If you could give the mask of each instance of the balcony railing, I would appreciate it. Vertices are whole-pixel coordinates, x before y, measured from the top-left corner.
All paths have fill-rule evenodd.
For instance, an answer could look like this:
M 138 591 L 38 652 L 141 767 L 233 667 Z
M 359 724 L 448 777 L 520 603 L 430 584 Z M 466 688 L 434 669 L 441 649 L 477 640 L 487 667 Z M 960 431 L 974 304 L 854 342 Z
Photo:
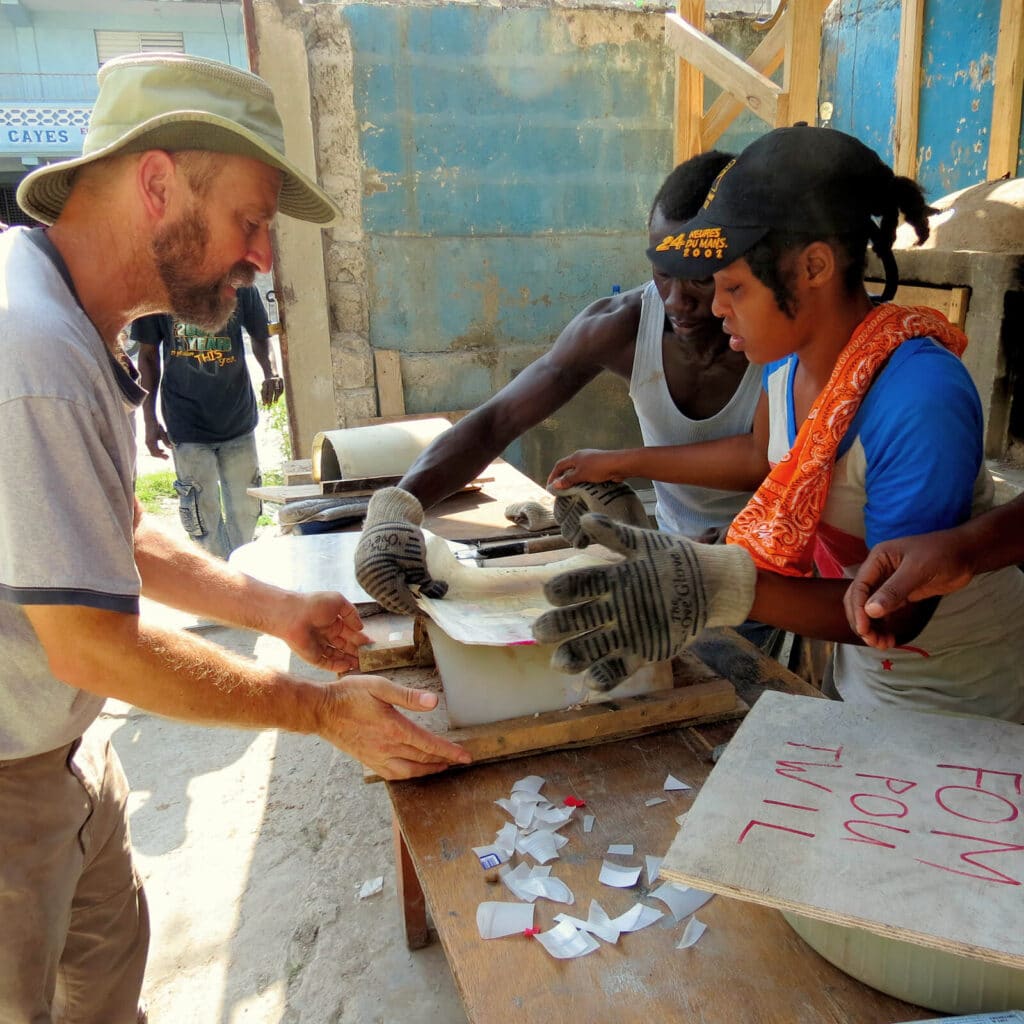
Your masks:
M 33 73 L 28 74 L 0 73 L 0 102 L 92 102 L 96 99 L 98 87 L 95 74 L 67 74 Z

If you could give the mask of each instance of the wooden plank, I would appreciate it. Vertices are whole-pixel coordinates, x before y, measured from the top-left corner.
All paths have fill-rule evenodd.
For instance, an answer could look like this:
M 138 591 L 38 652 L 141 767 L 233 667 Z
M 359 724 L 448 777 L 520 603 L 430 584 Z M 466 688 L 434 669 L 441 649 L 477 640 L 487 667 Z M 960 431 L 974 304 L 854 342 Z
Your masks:
M 349 496 L 353 497 L 370 495 L 383 488 L 397 485 L 403 478 L 396 475 L 328 481 L 312 484 L 270 485 L 248 488 L 246 494 L 277 505 L 314 498 L 336 496 Z M 474 479 L 463 486 L 463 491 L 478 491 L 485 485 L 494 481 L 494 476 L 482 476 Z
M 789 0 L 785 31 L 786 41 L 783 93 L 788 99 L 777 111 L 775 125 L 780 128 L 796 121 L 804 121 L 815 126 L 818 116 L 818 86 L 823 12 L 828 0 Z
M 281 470 L 284 486 L 311 484 L 315 482 L 312 475 L 312 460 L 307 459 L 303 460 L 289 460 L 282 463 Z
M 987 165 L 987 177 L 991 180 L 1006 176 L 1017 176 L 1022 108 L 1022 94 L 1024 90 L 1024 4 L 1019 0 L 1002 0 L 995 65 L 995 75 L 989 149 Z
M 769 78 L 783 62 L 785 50 L 788 14 L 788 9 L 782 7 L 761 41 L 747 59 L 747 63 L 755 70 Z M 744 109 L 745 105 L 728 92 L 723 91 L 711 105 L 701 121 L 700 136 L 703 149 L 710 149 Z
M 399 351 L 374 349 L 374 359 L 379 412 L 381 417 L 402 416 L 405 412 L 405 408 L 400 357 Z
M 917 175 L 918 128 L 925 0 L 902 0 L 896 86 L 896 114 L 894 138 L 894 169 L 897 174 L 913 178 Z
M 1024 969 L 1024 846 L 1020 845 L 1019 803 L 1024 760 L 1024 728 L 1013 723 L 968 716 L 928 714 L 890 707 L 874 708 L 767 693 L 747 716 L 696 802 L 661 869 L 672 880 L 812 918 L 1015 969 Z
M 941 287 L 910 285 L 900 285 L 897 289 L 893 301 L 898 304 L 911 306 L 916 305 L 928 307 L 939 311 L 953 324 L 963 329 L 965 324 L 971 289 L 963 287 Z M 878 285 L 880 290 L 884 282 L 873 279 L 867 279 L 866 283 Z
M 725 898 L 715 898 L 698 912 L 709 929 L 694 950 L 674 950 L 685 923 L 673 925 L 669 917 L 572 962 L 554 960 L 535 942 L 516 937 L 488 942 L 480 940 L 474 915 L 480 901 L 512 899 L 504 887 L 490 884 L 471 847 L 489 843 L 508 817 L 493 801 L 508 794 L 515 779 L 534 773 L 547 780 L 541 794 L 557 804 L 569 793 L 588 803 L 561 832 L 571 841 L 551 867 L 576 896 L 573 908 L 538 899 L 534 924 L 546 931 L 562 910 L 585 918 L 591 899 L 597 899 L 613 918 L 640 900 L 663 911 L 645 877 L 632 889 L 615 890 L 596 880 L 609 843 L 634 843 L 637 864 L 647 855 L 662 856 L 677 831 L 676 816 L 688 810 L 711 767 L 694 754 L 680 729 L 628 741 L 535 756 L 506 764 L 498 762 L 419 780 L 388 784 L 388 791 L 470 1022 L 489 1024 L 507 1019 L 518 1024 L 549 1024 L 571 1014 L 577 1020 L 626 1024 L 702 1021 L 711 1024 L 859 1024 L 917 1020 L 936 1016 L 864 986 L 811 951 L 775 911 Z M 669 772 L 694 787 L 692 792 L 663 792 L 662 785 Z M 583 812 L 597 816 L 592 833 L 584 833 L 579 820 Z M 664 796 L 666 803 L 648 809 L 645 797 Z
M 472 755 L 476 764 L 527 756 L 544 751 L 595 745 L 697 722 L 743 716 L 749 706 L 737 698 L 734 686 L 694 659 L 696 678 L 687 685 L 633 697 L 513 718 L 492 723 L 442 731 L 445 737 L 465 747 Z M 382 781 L 370 770 L 364 769 L 364 782 Z
M 675 127 L 674 160 L 676 165 L 701 153 L 704 149 L 701 131 L 701 123 L 704 107 L 704 77 L 700 70 L 690 62 L 680 58 L 676 63 L 674 123 Z M 679 17 L 699 30 L 703 30 L 705 18 L 705 0 L 679 0 L 677 11 Z
M 359 648 L 359 671 L 367 673 L 375 673 L 389 669 L 407 667 L 428 667 L 434 665 L 434 657 L 429 636 L 424 628 L 422 616 L 416 616 L 413 620 L 406 616 L 390 616 L 401 624 L 399 630 L 388 630 L 385 637 Z M 375 636 L 382 636 L 380 631 L 373 633 L 370 628 L 377 625 L 372 619 L 365 630 Z M 406 622 L 410 624 L 408 629 L 402 629 Z M 398 639 L 392 639 L 397 631 Z
M 749 67 L 746 63 L 673 12 L 667 12 L 666 17 L 666 40 L 675 52 L 740 100 L 757 115 L 771 124 L 776 123 L 776 112 L 782 90 L 768 78 Z
M 397 896 L 401 910 L 406 939 L 407 949 L 414 950 L 423 948 L 429 943 L 429 935 L 425 897 L 397 819 L 393 811 L 392 816 L 393 845 L 395 854 Z

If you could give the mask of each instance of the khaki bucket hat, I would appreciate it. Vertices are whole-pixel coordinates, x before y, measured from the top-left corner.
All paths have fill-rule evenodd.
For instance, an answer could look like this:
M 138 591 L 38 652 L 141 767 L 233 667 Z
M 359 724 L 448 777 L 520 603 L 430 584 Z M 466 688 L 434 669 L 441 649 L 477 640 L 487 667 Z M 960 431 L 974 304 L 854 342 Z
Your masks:
M 71 190 L 77 168 L 116 154 L 151 150 L 201 150 L 255 158 L 284 173 L 278 209 L 284 215 L 327 226 L 340 216 L 340 208 L 326 193 L 285 158 L 283 128 L 269 85 L 260 77 L 218 61 L 176 53 L 149 53 L 123 56 L 107 62 L 98 72 L 99 92 L 92 114 L 81 157 L 38 168 L 23 179 L 16 194 L 23 211 L 49 225 L 57 219 Z

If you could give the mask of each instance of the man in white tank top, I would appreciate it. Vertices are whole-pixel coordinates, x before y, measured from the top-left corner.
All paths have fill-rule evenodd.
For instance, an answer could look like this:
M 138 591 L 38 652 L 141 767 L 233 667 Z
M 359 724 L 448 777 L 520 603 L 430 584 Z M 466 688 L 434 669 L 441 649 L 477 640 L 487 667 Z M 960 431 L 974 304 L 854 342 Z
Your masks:
M 682 281 L 655 270 L 653 280 L 642 287 L 596 300 L 572 319 L 551 348 L 490 399 L 438 438 L 416 461 L 397 486 L 375 494 L 355 562 L 361 586 L 392 611 L 415 611 L 409 585 L 429 587 L 432 583 L 421 555 L 422 539 L 418 527 L 424 511 L 478 475 L 509 444 L 564 405 L 605 369 L 628 381 L 646 445 L 684 444 L 749 432 L 760 389 L 760 372 L 732 350 L 711 310 L 714 282 Z M 663 529 L 696 537 L 723 530 L 750 495 L 681 485 L 657 484 L 657 520 Z M 652 246 L 696 213 L 715 177 L 732 157 L 712 151 L 681 164 L 667 177 L 652 205 L 649 223 Z

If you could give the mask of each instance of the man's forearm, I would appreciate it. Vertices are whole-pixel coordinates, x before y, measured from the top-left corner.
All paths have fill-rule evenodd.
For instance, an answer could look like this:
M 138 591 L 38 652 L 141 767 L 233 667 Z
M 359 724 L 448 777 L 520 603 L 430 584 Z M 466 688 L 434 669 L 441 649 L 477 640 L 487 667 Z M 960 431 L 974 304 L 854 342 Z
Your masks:
M 86 608 L 61 606 L 31 606 L 25 610 L 50 659 L 51 672 L 67 684 L 104 696 L 125 701 L 157 714 L 193 722 L 255 728 L 278 728 L 301 733 L 316 733 L 321 696 L 318 685 L 248 662 L 199 637 L 143 624 L 134 616 Z
M 1020 529 L 1024 517 L 1024 494 L 1013 500 L 969 521 L 952 532 L 952 537 L 960 545 L 963 556 L 976 574 L 993 571 L 1011 565 L 1024 563 L 1024 530 Z
M 143 595 L 160 603 L 207 618 L 276 635 L 274 624 L 283 620 L 283 609 L 297 596 L 290 592 L 259 581 L 239 572 L 220 559 L 216 559 L 182 536 L 162 529 L 143 515 L 135 531 L 135 560 L 141 576 Z

